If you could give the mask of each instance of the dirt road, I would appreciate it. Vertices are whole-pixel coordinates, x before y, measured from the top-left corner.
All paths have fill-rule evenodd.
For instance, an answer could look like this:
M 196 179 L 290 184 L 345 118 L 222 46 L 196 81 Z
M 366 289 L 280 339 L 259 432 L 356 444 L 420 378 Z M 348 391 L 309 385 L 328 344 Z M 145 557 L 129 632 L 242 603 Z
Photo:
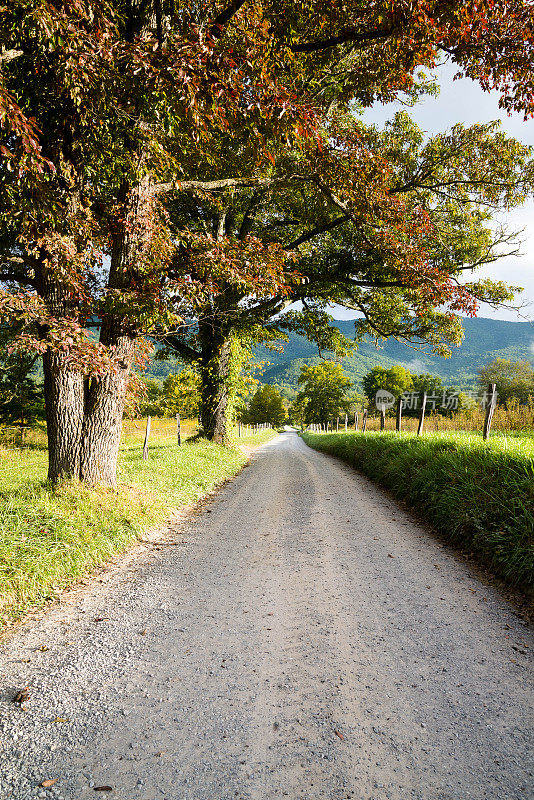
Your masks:
M 533 719 L 529 681 L 529 631 L 504 599 L 471 575 L 468 566 L 374 486 L 341 463 L 308 449 L 295 433 L 286 433 L 259 449 L 250 465 L 180 532 L 171 532 L 168 545 L 149 549 L 91 590 L 81 591 L 5 643 L 0 654 L 2 759 L 0 797 L 13 800 L 40 796 L 78 800 L 103 796 L 125 800 L 263 800 L 287 797 L 293 800 L 465 800 L 522 800 L 533 796 L 532 763 L 529 759 L 529 730 Z M 14 689 L 29 684 L 32 695 L 24 712 L 10 702 Z M 35 788 L 42 779 L 58 779 L 50 789 Z M 98 786 L 112 786 L 110 793 L 95 794 Z

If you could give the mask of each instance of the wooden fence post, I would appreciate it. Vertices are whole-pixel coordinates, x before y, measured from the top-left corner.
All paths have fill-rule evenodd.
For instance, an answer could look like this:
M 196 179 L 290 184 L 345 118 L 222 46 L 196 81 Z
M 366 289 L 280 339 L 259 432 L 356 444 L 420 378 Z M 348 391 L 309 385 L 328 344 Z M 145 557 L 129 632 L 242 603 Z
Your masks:
M 357 431 L 358 431 L 359 418 L 359 415 L 357 411 L 355 412 L 354 425 L 354 430 Z
M 363 412 L 362 425 L 362 433 L 365 433 L 367 425 L 367 422 L 368 412 L 366 408 Z
M 177 435 L 177 438 L 178 446 L 181 446 L 182 441 L 181 436 L 181 421 L 180 414 L 176 414 Z
M 380 430 L 383 431 L 385 427 L 385 424 L 386 412 L 384 407 L 382 407 L 380 413 Z
M 339 417 L 337 417 L 336 420 L 336 432 L 339 432 Z
M 488 440 L 490 432 L 492 421 L 497 399 L 496 384 L 493 383 L 488 386 L 489 403 L 487 405 L 484 425 L 483 436 L 484 440 Z
M 151 424 L 151 417 L 148 415 L 147 420 L 144 443 L 142 456 L 143 460 L 147 460 L 148 456 L 148 444 L 150 432 Z
M 238 422 L 238 437 L 241 437 L 241 422 Z
M 423 394 L 421 410 L 420 412 L 417 433 L 418 437 L 423 431 L 426 405 L 427 395 L 425 391 Z
M 402 398 L 399 397 L 398 402 L 396 414 L 396 431 L 399 432 L 401 431 L 402 421 Z
M 348 414 L 345 414 L 345 432 L 347 432 L 348 428 Z

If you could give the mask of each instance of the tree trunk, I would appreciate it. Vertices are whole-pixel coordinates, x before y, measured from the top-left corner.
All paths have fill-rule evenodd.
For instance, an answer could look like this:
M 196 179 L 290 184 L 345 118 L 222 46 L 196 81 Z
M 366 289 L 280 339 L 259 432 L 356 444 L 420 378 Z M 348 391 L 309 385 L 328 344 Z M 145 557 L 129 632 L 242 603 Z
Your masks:
M 91 377 L 85 384 L 84 417 L 81 448 L 80 478 L 90 485 L 101 484 L 113 487 L 117 481 L 117 465 L 127 385 L 135 350 L 134 325 L 130 325 L 122 312 L 112 310 L 103 317 L 100 338 L 100 342 L 112 351 L 115 370 L 100 376 Z M 123 186 L 124 209 L 123 220 L 113 235 L 108 288 L 120 291 L 128 288 L 136 278 L 139 259 L 147 241 L 147 221 L 151 202 L 149 180 L 147 176 L 133 187 Z
M 83 377 L 81 372 L 69 368 L 64 354 L 55 352 L 49 348 L 43 355 L 44 390 L 48 443 L 48 479 L 54 483 L 63 478 L 79 478 L 80 446 L 83 415 Z M 57 318 L 71 318 L 77 314 L 76 302 L 72 300 L 69 288 L 63 285 L 47 264 L 54 259 L 48 254 L 43 252 L 39 274 L 39 290 L 50 312 Z M 42 332 L 43 336 L 47 334 L 46 327 Z
M 229 440 L 228 426 L 231 421 L 228 414 L 230 402 L 233 394 L 231 384 L 233 337 L 226 337 L 219 331 L 215 331 L 212 325 L 202 326 L 201 337 L 202 345 L 201 372 L 201 407 L 200 412 L 201 424 L 204 436 L 213 441 L 220 444 L 227 444 Z
M 134 344 L 130 338 L 125 336 L 118 340 L 116 353 L 123 355 L 123 359 L 117 367 L 116 373 L 108 373 L 102 376 L 92 377 L 85 382 L 85 402 L 80 459 L 80 479 L 91 485 L 100 484 L 113 487 L 117 484 L 117 465 L 122 428 L 124 405 Z
M 62 356 L 48 350 L 43 357 L 45 403 L 48 441 L 48 457 L 49 461 L 48 480 L 55 482 L 62 478 L 78 478 L 80 466 L 80 444 L 83 414 L 83 404 L 82 397 L 83 381 L 81 373 L 68 370 L 64 365 Z

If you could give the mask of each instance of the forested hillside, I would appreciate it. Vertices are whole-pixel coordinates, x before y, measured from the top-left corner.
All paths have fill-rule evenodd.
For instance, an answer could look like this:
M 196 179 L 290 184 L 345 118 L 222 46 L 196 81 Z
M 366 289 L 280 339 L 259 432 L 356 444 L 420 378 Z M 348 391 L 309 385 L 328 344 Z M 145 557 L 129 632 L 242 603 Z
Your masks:
M 378 348 L 370 341 L 362 342 L 352 355 L 342 360 L 345 371 L 355 383 L 359 384 L 362 376 L 377 364 L 387 367 L 397 364 L 404 364 L 413 372 L 430 372 L 440 376 L 448 384 L 467 386 L 475 381 L 477 368 L 498 356 L 515 360 L 534 359 L 534 323 L 501 321 L 484 318 L 465 318 L 463 322 L 465 336 L 462 345 L 453 349 L 450 359 L 424 354 L 409 346 L 392 339 L 386 341 Z M 316 347 L 300 335 L 290 334 L 282 352 L 271 351 L 264 346 L 257 347 L 256 353 L 259 360 L 269 362 L 263 373 L 263 382 L 296 388 L 301 365 L 319 360 Z M 161 379 L 171 372 L 179 370 L 182 366 L 177 358 L 167 361 L 159 362 L 153 360 L 149 368 L 149 375 Z M 349 338 L 354 338 L 354 323 L 350 321 L 335 321 L 335 325 Z

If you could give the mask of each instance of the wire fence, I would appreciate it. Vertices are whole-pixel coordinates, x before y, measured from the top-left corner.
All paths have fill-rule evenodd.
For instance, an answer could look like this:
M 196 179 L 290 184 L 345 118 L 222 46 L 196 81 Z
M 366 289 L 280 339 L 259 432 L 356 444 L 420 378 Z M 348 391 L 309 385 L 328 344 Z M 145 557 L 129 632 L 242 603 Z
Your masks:
M 444 415 L 435 410 L 426 410 L 421 430 L 437 432 L 457 431 L 483 433 L 488 423 L 488 408 L 475 407 Z M 492 432 L 511 433 L 534 434 L 534 402 L 523 404 L 513 400 L 505 404 L 495 405 L 489 422 Z M 398 420 L 398 408 L 382 414 L 378 411 L 370 412 L 362 409 L 347 416 L 346 429 L 350 431 L 358 430 L 373 431 L 395 431 L 399 429 Z M 309 426 L 312 430 L 326 432 L 345 432 L 345 417 L 331 419 L 325 424 L 317 424 Z M 421 424 L 421 415 L 401 414 L 400 429 L 407 432 L 417 432 Z

